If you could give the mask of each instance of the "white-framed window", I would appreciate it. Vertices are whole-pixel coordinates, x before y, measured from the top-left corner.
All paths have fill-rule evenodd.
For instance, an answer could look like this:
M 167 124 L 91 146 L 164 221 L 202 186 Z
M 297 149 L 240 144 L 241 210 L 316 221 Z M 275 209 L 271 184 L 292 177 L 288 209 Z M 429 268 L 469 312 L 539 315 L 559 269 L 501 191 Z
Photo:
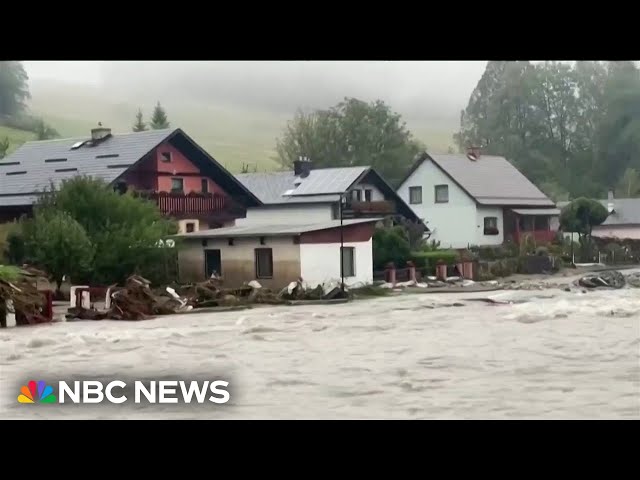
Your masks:
M 436 185 L 435 188 L 435 203 L 448 203 L 449 199 L 448 192 L 448 185 Z
M 420 186 L 412 186 L 410 187 L 409 188 L 409 203 L 412 204 L 422 204 L 422 187 Z
M 170 163 L 172 159 L 172 155 L 170 151 L 163 151 L 165 152 L 161 152 L 161 161 L 165 163 Z

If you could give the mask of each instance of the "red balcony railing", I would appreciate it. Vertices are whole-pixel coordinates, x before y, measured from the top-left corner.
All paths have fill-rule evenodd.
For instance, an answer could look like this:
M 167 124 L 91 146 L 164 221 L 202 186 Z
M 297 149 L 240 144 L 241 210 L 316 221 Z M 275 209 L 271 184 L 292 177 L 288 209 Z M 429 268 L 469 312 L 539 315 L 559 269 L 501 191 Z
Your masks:
M 394 202 L 388 201 L 352 201 L 345 206 L 345 210 L 350 210 L 358 214 L 390 214 L 395 213 L 395 206 Z
M 140 195 L 156 203 L 161 212 L 166 215 L 182 215 L 186 214 L 205 215 L 224 212 L 230 213 L 240 210 L 236 203 L 225 195 L 213 194 L 193 193 L 187 194 L 171 192 L 139 192 Z

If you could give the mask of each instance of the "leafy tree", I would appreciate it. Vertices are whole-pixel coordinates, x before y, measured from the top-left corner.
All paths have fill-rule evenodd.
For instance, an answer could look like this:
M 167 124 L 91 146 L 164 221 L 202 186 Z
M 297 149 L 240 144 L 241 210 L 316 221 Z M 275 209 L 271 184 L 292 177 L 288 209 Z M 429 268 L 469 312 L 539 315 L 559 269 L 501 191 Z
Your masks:
M 129 275 L 135 272 L 143 273 L 145 266 L 160 262 L 164 258 L 163 249 L 157 247 L 160 241 L 175 231 L 175 223 L 163 217 L 154 203 L 134 196 L 130 193 L 118 194 L 101 180 L 78 176 L 64 181 L 58 190 L 50 189 L 42 196 L 36 208 L 37 211 L 61 211 L 66 212 L 83 227 L 95 248 L 95 256 L 92 263 L 91 280 L 96 283 L 109 284 L 123 281 Z
M 164 109 L 159 102 L 158 102 L 153 111 L 151 119 L 150 125 L 152 129 L 166 129 L 170 127 L 170 123 L 168 121 L 166 113 Z
M 41 119 L 36 121 L 34 132 L 36 135 L 37 140 L 46 140 L 58 137 L 59 133 L 52 127 L 48 125 Z
M 574 200 L 563 208 L 560 217 L 560 224 L 563 231 L 578 233 L 580 237 L 587 236 L 591 236 L 593 227 L 602 224 L 608 216 L 608 210 L 597 200 L 581 197 Z
M 139 109 L 136 115 L 136 121 L 132 128 L 133 132 L 140 132 L 145 131 L 147 130 L 147 126 L 143 119 L 143 114 L 141 110 L 142 109 Z M 166 122 L 166 118 L 165 116 L 165 120 Z
M 393 263 L 398 267 L 404 267 L 405 262 L 410 258 L 411 251 L 409 241 L 406 234 L 406 230 L 401 226 L 378 228 L 374 233 L 372 243 L 374 268 L 382 271 L 389 262 Z
M 298 111 L 285 128 L 282 137 L 277 140 L 276 148 L 278 159 L 283 166 L 289 167 L 301 156 L 310 158 L 316 167 L 334 167 L 364 165 L 371 165 L 392 183 L 399 179 L 410 165 L 414 157 L 423 147 L 414 138 L 399 114 L 395 113 L 383 102 L 379 100 L 369 103 L 353 98 L 345 98 L 342 102 L 327 110 L 319 110 L 309 113 Z
M 5 157 L 10 146 L 10 143 L 8 137 L 4 137 L 3 139 L 0 139 L 0 159 L 4 158 Z
M 59 292 L 64 275 L 68 276 L 73 280 L 82 279 L 90 271 L 94 255 L 94 248 L 86 232 L 80 224 L 64 211 L 53 211 L 51 212 L 39 212 L 32 221 L 25 224 L 25 246 L 31 261 L 49 273 L 51 279 L 56 283 Z
M 26 101 L 31 98 L 28 86 L 28 76 L 21 62 L 15 61 L 0 61 L 0 115 L 12 116 L 24 111 L 26 107 Z

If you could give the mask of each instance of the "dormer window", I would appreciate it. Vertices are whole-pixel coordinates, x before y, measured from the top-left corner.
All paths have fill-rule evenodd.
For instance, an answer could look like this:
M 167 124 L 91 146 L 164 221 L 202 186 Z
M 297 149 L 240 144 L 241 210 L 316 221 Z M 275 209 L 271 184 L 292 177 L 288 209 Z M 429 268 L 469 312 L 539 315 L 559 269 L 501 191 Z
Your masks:
M 171 152 L 167 151 L 168 152 L 161 152 L 161 161 L 165 163 L 170 163 L 172 159 L 172 157 Z

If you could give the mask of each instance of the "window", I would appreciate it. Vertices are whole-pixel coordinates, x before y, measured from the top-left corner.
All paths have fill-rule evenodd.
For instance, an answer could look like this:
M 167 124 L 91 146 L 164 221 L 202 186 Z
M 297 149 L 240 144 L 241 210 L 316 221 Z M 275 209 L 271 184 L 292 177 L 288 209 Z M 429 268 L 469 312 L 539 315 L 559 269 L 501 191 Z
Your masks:
M 342 263 L 343 273 L 344 277 L 355 277 L 355 247 L 342 247 Z
M 412 186 L 414 187 L 409 187 L 409 196 L 410 204 L 421 204 L 422 202 L 422 187 L 420 186 Z
M 187 223 L 186 224 L 186 232 L 189 233 L 190 233 L 195 231 L 195 224 L 191 222 Z
M 171 190 L 175 192 L 181 192 L 183 191 L 184 183 L 182 178 L 172 178 L 171 181 L 172 182 L 171 186 Z
M 436 185 L 435 188 L 435 203 L 448 203 L 449 198 L 448 197 L 448 185 Z
M 352 193 L 352 200 L 357 201 L 361 201 L 362 191 L 360 190 L 353 190 Z
M 484 235 L 495 235 L 499 234 L 498 225 L 498 221 L 497 217 L 484 217 Z
M 255 253 L 256 279 L 267 279 L 273 277 L 273 266 L 272 249 L 268 248 L 256 248 Z
M 161 152 L 161 161 L 165 163 L 167 163 L 171 162 L 172 157 L 171 152 Z
M 367 202 L 371 202 L 372 200 L 372 190 L 370 189 L 365 189 L 364 192 L 365 201 Z
M 208 180 L 206 179 L 201 179 L 201 189 L 203 193 L 208 193 L 209 189 L 208 188 Z

